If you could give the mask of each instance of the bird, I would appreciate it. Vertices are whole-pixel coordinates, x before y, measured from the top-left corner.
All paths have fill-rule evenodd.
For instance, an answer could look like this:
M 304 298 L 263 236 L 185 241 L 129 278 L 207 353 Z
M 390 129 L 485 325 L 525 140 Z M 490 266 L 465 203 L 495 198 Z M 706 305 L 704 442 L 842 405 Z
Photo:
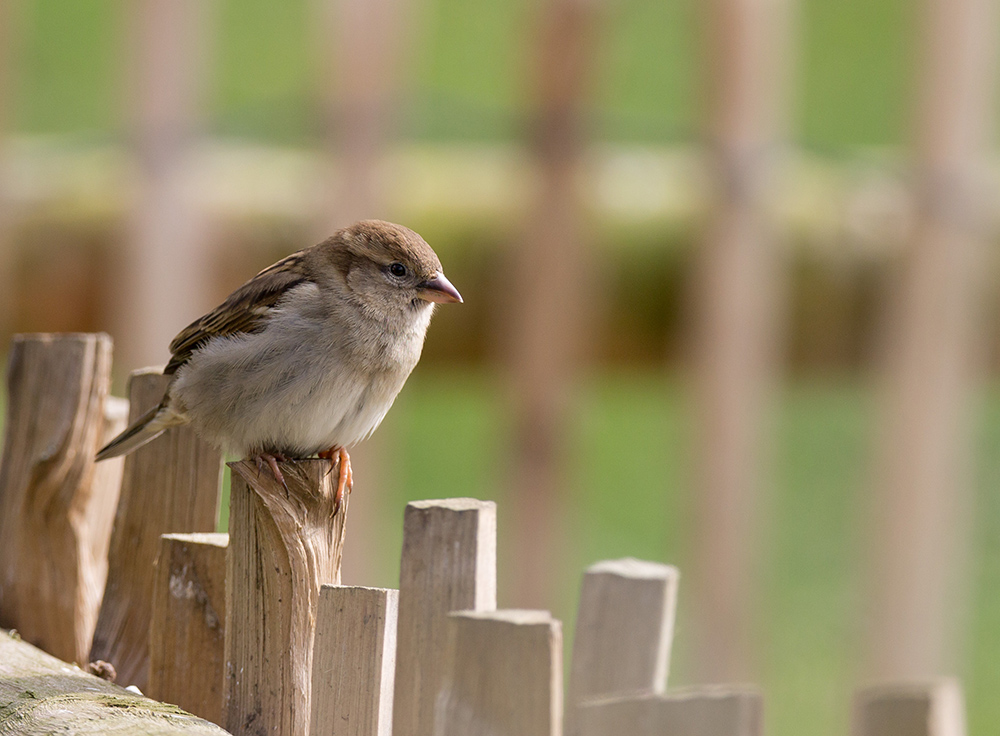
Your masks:
M 317 456 L 340 464 L 334 505 L 337 509 L 353 482 L 347 448 L 368 437 L 379 426 L 418 361 L 435 305 L 463 302 L 462 296 L 445 276 L 438 256 L 422 237 L 407 227 L 380 220 L 364 220 L 337 231 L 324 241 L 280 259 L 235 290 L 224 302 L 183 329 L 170 344 L 171 357 L 162 373 L 171 377 L 162 400 L 96 453 L 98 461 L 132 452 L 174 426 L 189 425 L 198 436 L 230 454 L 254 459 L 261 470 L 266 465 L 287 490 L 278 462 Z

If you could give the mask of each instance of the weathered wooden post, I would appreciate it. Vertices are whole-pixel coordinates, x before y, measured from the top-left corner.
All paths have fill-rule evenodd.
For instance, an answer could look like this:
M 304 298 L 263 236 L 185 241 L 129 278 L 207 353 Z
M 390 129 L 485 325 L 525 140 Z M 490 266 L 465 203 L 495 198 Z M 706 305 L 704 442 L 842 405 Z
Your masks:
M 86 662 L 107 574 L 107 553 L 122 474 L 121 459 L 95 464 L 94 457 L 101 445 L 125 427 L 126 403 L 109 398 L 112 340 L 104 334 L 70 334 L 66 335 L 19 335 L 13 339 L 8 366 L 8 405 L 3 458 L 0 464 L 0 535 L 4 551 L 0 558 L 0 626 L 18 629 L 23 638 L 68 661 Z
M 339 468 L 319 459 L 279 463 L 286 484 L 280 483 L 266 467 L 262 472 L 253 461 L 231 462 L 232 478 L 229 541 L 227 560 L 225 709 L 227 729 L 242 736 L 308 733 L 310 725 L 313 650 L 320 590 L 323 583 L 339 584 L 349 494 L 335 513 L 334 498 Z
M 396 633 L 399 591 L 375 588 L 325 585 L 321 588 L 313 658 L 311 736 L 391 736 L 396 648 Z
M 586 570 L 580 599 L 574 641 L 565 719 L 567 736 L 579 735 L 580 709 L 585 703 L 616 697 L 634 697 L 665 693 L 666 689 L 676 607 L 679 573 L 675 567 L 632 559 L 601 561 Z
M 493 611 L 496 606 L 496 507 L 493 502 L 459 498 L 446 500 L 412 502 L 406 506 L 400 580 L 395 687 L 393 713 L 393 736 L 434 736 L 435 705 L 448 663 L 449 613 L 458 610 Z
M 682 689 L 671 694 L 590 702 L 581 708 L 580 736 L 661 736 L 666 733 L 672 736 L 763 736 L 763 704 L 761 695 L 756 689 L 715 686 Z
M 149 682 L 145 694 L 152 698 L 177 705 L 214 723 L 221 723 L 224 717 L 223 694 L 225 651 L 224 643 L 226 554 L 228 534 L 162 534 L 154 578 L 149 643 Z
M 852 736 L 965 736 L 966 732 L 964 699 L 961 686 L 957 680 L 950 678 L 932 681 L 881 685 L 861 689 L 855 694 L 853 711 Z
M 562 622 L 553 619 L 548 611 L 500 610 L 478 612 L 457 612 L 450 615 L 449 659 L 435 707 L 435 736 L 467 736 L 471 734 L 500 734 L 514 736 L 562 736 Z
M 149 637 L 154 584 L 153 567 L 160 549 L 160 534 L 215 531 L 221 494 L 222 455 L 218 450 L 198 438 L 189 427 L 176 427 L 125 457 L 124 478 L 110 546 L 108 579 L 90 653 L 90 659 L 110 662 L 116 669 L 120 683 L 146 689 L 149 676 Z M 155 368 L 132 373 L 129 384 L 131 422 L 160 402 L 170 378 Z

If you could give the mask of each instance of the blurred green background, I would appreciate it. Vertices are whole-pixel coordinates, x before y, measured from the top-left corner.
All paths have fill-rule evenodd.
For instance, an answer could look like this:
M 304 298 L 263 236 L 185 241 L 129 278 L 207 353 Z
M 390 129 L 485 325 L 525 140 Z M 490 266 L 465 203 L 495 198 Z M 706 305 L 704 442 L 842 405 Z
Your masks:
M 797 110 L 792 126 L 794 139 L 802 146 L 833 154 L 848 147 L 893 145 L 904 140 L 913 65 L 914 6 L 903 0 L 805 0 L 799 4 Z M 432 140 L 509 140 L 519 133 L 532 35 L 524 30 L 536 7 L 525 0 L 430 0 L 417 4 L 407 88 L 409 106 L 401 127 L 402 137 Z M 213 5 L 217 30 L 210 86 L 209 132 L 226 136 L 243 136 L 270 142 L 305 143 L 315 137 L 315 51 L 308 41 L 312 14 L 306 1 L 220 0 Z M 598 68 L 592 131 L 599 139 L 666 143 L 688 140 L 697 133 L 701 57 L 697 38 L 699 3 L 694 0 L 621 0 L 607 5 L 607 21 Z M 19 131 L 109 137 L 120 133 L 123 37 L 119 0 L 88 0 L 82 3 L 32 0 L 24 3 L 25 35 L 18 39 L 23 62 L 17 72 L 13 127 Z
M 799 254 L 794 271 L 788 379 L 777 398 L 762 602 L 758 626 L 768 734 L 781 736 L 846 734 L 862 638 L 862 543 L 873 399 L 866 347 L 875 301 L 869 268 L 840 270 Z M 672 683 L 687 683 L 683 572 L 690 555 L 688 417 L 675 343 L 676 295 L 697 232 L 687 220 L 596 233 L 618 285 L 605 306 L 632 330 L 633 344 L 609 349 L 582 379 L 574 421 L 571 547 L 560 568 L 557 614 L 570 635 L 582 568 L 598 559 L 633 556 L 678 564 L 683 574 Z M 398 572 L 403 505 L 407 500 L 466 495 L 498 500 L 503 539 L 505 487 L 503 380 L 489 360 L 489 338 L 456 349 L 455 340 L 471 334 L 461 315 L 442 312 L 428 339 L 427 360 L 417 369 L 380 431 L 393 449 L 385 495 L 368 500 L 360 478 L 354 502 L 376 504 L 380 545 L 373 585 L 393 586 Z M 834 167 L 885 155 L 891 161 L 907 138 L 914 30 L 913 4 L 899 0 L 805 0 L 799 5 L 794 115 L 788 126 L 795 145 Z M 398 137 L 405 142 L 508 144 L 522 135 L 530 36 L 523 29 L 535 6 L 523 0 L 428 0 L 419 4 Z M 124 138 L 121 0 L 24 1 L 10 126 L 18 135 L 39 136 L 68 145 L 112 144 Z M 305 0 L 220 0 L 214 5 L 216 36 L 207 96 L 206 134 L 267 145 L 306 147 L 318 140 L 314 47 L 308 41 L 311 12 Z M 698 139 L 701 66 L 697 0 L 621 0 L 609 4 L 589 130 L 597 141 L 653 147 L 687 146 Z M 990 733 L 1000 718 L 1000 494 L 1000 386 L 979 394 L 978 525 L 973 542 L 974 614 L 969 626 L 965 678 L 971 733 Z M 475 313 L 476 286 L 490 283 L 496 259 L 479 257 L 505 239 L 490 221 L 469 230 L 430 220 L 416 225 L 436 245 Z M 807 343 L 845 303 L 852 308 L 849 347 L 812 363 Z M 266 233 L 266 251 L 281 252 L 294 237 L 282 230 Z M 825 288 L 853 293 L 810 311 Z M 79 237 L 99 252 L 101 234 Z

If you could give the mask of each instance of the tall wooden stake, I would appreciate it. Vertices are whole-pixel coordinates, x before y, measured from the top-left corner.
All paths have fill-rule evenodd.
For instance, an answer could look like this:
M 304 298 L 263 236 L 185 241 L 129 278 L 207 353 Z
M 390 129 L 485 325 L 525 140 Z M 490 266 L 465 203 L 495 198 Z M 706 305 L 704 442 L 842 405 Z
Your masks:
M 265 468 L 262 472 L 251 460 L 233 463 L 227 572 L 225 705 L 227 730 L 245 736 L 309 733 L 313 650 L 320 589 L 323 583 L 339 584 L 349 495 L 334 514 L 334 495 L 339 468 L 319 459 L 280 463 L 285 487 Z
M 104 334 L 74 334 L 70 335 L 19 335 L 13 339 L 8 365 L 8 405 L 3 458 L 0 464 L 0 538 L 4 552 L 0 556 L 0 627 L 16 628 L 24 639 L 65 660 L 86 663 L 107 574 L 107 553 L 122 474 L 122 460 L 116 459 L 97 464 L 93 458 L 102 444 L 125 426 L 125 407 L 108 397 L 111 366 L 111 339 Z
M 221 495 L 222 457 L 218 450 L 198 438 L 189 427 L 176 427 L 125 457 L 125 472 L 110 546 L 108 579 L 90 653 L 90 659 L 110 662 L 117 669 L 118 681 L 125 685 L 133 684 L 145 692 L 149 679 L 149 637 L 154 585 L 153 568 L 160 549 L 160 534 L 215 531 Z M 131 374 L 129 385 L 131 406 L 130 421 L 134 421 L 161 400 L 169 379 L 157 369 L 147 369 Z
M 868 646 L 869 678 L 880 680 L 952 674 L 958 663 L 959 633 L 964 622 L 966 540 L 971 539 L 971 425 L 968 409 L 970 382 L 982 335 L 976 316 L 982 291 L 983 257 L 991 222 L 983 169 L 993 117 L 994 51 L 997 35 L 993 0 L 924 0 L 923 64 L 920 70 L 915 157 L 917 223 L 890 306 L 883 380 L 882 433 L 877 453 L 870 567 L 871 614 Z
M 695 441 L 696 552 L 690 581 L 697 612 L 697 677 L 710 683 L 749 677 L 752 608 L 755 583 L 756 519 L 760 503 L 763 439 L 766 435 L 767 394 L 776 370 L 774 344 L 778 333 L 781 280 L 766 201 L 783 115 L 781 80 L 785 69 L 785 0 L 712 0 L 708 5 L 708 160 L 715 184 L 715 200 L 693 287 L 696 320 L 694 365 Z

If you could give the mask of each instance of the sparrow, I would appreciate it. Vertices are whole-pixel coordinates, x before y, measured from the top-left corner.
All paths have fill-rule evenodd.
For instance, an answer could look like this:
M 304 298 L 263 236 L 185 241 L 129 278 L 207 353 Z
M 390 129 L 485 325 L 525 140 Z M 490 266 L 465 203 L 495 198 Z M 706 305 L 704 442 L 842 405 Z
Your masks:
M 459 292 L 444 275 L 438 257 L 424 239 L 406 227 L 379 220 L 365 220 L 338 231 L 323 242 L 285 257 L 247 281 L 217 307 L 181 331 L 170 344 L 171 357 L 163 372 L 172 378 L 161 401 L 98 452 L 97 461 L 126 454 L 151 441 L 172 426 L 190 425 L 198 435 L 227 453 L 255 459 L 260 468 L 266 464 L 280 483 L 285 482 L 277 462 L 315 456 L 341 461 L 335 503 L 338 507 L 352 480 L 346 448 L 366 438 L 378 427 L 418 361 L 435 304 L 463 302 Z

